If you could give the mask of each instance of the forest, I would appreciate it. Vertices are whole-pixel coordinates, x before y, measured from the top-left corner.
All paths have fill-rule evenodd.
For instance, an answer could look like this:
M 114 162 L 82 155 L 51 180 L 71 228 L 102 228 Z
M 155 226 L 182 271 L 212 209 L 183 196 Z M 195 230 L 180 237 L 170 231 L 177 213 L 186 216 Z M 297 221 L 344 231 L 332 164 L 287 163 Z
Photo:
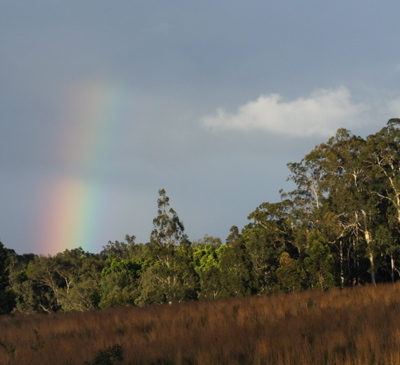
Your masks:
M 0 243 L 0 314 L 74 312 L 125 306 L 141 307 L 154 304 L 237 298 L 282 292 L 291 293 L 314 289 L 324 291 L 333 287 L 342 289 L 366 284 L 391 283 L 397 281 L 400 273 L 400 119 L 390 119 L 381 130 L 364 138 L 352 134 L 349 130 L 341 129 L 325 142 L 318 145 L 298 162 L 288 163 L 290 181 L 294 182 L 295 190 L 287 192 L 281 191 L 281 200 L 277 202 L 264 202 L 248 215 L 248 224 L 240 229 L 233 225 L 226 240 L 206 235 L 200 239 L 191 241 L 185 232 L 182 220 L 171 206 L 169 198 L 164 188 L 159 191 L 157 216 L 153 220 L 154 228 L 147 243 L 136 243 L 134 235 L 127 235 L 124 242 L 108 242 L 100 253 L 85 252 L 82 248 L 70 249 L 52 256 L 20 254 Z

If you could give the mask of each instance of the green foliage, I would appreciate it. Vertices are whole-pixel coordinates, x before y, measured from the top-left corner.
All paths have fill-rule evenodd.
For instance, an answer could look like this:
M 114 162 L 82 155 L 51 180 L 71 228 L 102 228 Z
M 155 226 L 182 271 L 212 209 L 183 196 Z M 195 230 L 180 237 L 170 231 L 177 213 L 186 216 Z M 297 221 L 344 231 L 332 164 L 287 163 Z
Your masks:
M 156 303 L 160 304 L 164 303 L 181 302 L 187 300 L 196 299 L 197 295 L 198 278 L 194 269 L 191 264 L 192 260 L 190 247 L 180 246 L 181 247 L 170 248 L 169 258 L 167 263 L 163 261 L 157 261 L 146 269 L 141 276 L 139 284 L 139 296 L 134 303 L 141 306 Z
M 100 289 L 101 299 L 99 304 L 99 308 L 103 308 L 126 305 L 133 305 L 139 294 L 138 290 L 139 280 L 143 272 L 155 262 L 150 256 L 148 248 L 143 245 L 137 245 L 134 241 L 134 236 L 126 236 L 127 243 L 115 242 L 110 242 L 104 249 L 102 254 L 107 254 L 106 266 L 102 269 L 100 284 Z
M 169 198 L 166 194 L 165 189 L 159 190 L 158 209 L 158 215 L 153 221 L 154 228 L 151 234 L 150 239 L 151 243 L 157 247 L 166 248 L 176 245 L 178 245 L 187 240 L 187 236 L 184 232 L 184 226 L 174 209 L 169 207 Z
M 217 299 L 221 294 L 221 276 L 222 276 L 220 263 L 223 253 L 227 246 L 222 244 L 221 239 L 214 237 L 206 236 L 204 238 L 193 243 L 193 259 L 192 264 L 196 273 L 198 276 L 199 284 L 198 297 L 201 299 Z
M 322 290 L 335 285 L 334 270 L 334 262 L 327 243 L 321 233 L 317 231 L 313 231 L 309 234 L 308 241 L 308 248 L 306 252 L 308 256 L 304 261 L 305 267 L 310 277 L 311 285 L 313 287 L 318 287 Z
M 0 314 L 7 314 L 11 312 L 15 305 L 15 296 L 14 292 L 10 288 L 9 270 L 10 264 L 12 257 L 13 252 L 5 248 L 1 241 L 0 243 Z
M 126 234 L 125 239 L 126 242 L 122 242 L 116 241 L 115 242 L 109 241 L 107 245 L 103 247 L 103 249 L 101 252 L 102 255 L 110 256 L 111 255 L 117 257 L 121 259 L 127 259 L 131 257 L 132 251 L 134 251 L 136 237 L 134 236 L 127 235 Z
M 104 263 L 101 256 L 90 254 L 80 248 L 72 250 L 67 250 L 52 257 L 39 256 L 35 256 L 29 261 L 22 262 L 16 266 L 11 276 L 12 280 L 12 286 L 17 302 L 15 310 L 28 313 L 35 312 L 76 311 L 82 311 L 97 308 L 99 300 L 99 285 L 101 273 Z
M 218 297 L 220 298 L 243 297 L 252 294 L 251 288 L 252 290 L 251 264 L 241 235 L 237 231 L 237 227 L 231 227 L 231 233 L 227 239 L 227 247 L 222 252 L 220 260 L 220 271 L 221 269 L 220 282 L 221 288 Z
M 276 272 L 278 282 L 280 289 L 286 292 L 294 292 L 303 290 L 307 287 L 306 282 L 306 271 L 300 266 L 299 261 L 290 257 L 289 253 L 283 252 L 280 257 L 279 262 L 279 266 Z
M 150 266 L 142 273 L 139 284 L 139 288 L 140 296 L 134 301 L 138 305 L 144 305 L 153 303 L 178 302 L 197 298 L 197 283 L 198 279 L 192 263 L 193 259 L 192 254 L 193 252 L 189 241 L 184 231 L 184 227 L 175 210 L 169 207 L 169 198 L 163 188 L 159 192 L 160 197 L 158 200 L 158 216 L 153 220 L 154 228 L 150 237 L 150 254 L 154 263 Z

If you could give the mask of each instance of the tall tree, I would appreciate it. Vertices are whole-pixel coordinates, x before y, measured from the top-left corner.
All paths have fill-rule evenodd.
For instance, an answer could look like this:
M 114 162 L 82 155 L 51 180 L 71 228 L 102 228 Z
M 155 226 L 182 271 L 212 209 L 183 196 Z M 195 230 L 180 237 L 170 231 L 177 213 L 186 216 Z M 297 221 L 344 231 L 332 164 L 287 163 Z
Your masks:
M 169 248 L 180 245 L 182 242 L 187 240 L 187 236 L 184 232 L 184 226 L 175 210 L 169 206 L 169 199 L 164 189 L 159 189 L 159 198 L 157 202 L 158 206 L 158 213 L 157 217 L 153 219 L 154 228 L 150 237 L 150 242 L 156 246 L 164 248 Z
M 237 226 L 232 226 L 226 241 L 226 247 L 222 252 L 220 263 L 221 276 L 220 280 L 221 286 L 221 290 L 218 297 L 221 298 L 242 297 L 247 296 L 252 294 L 252 278 L 251 265 L 242 236 L 239 232 Z
M 324 157 L 322 163 L 326 174 L 322 186 L 327 198 L 324 207 L 324 216 L 321 222 L 326 227 L 324 231 L 329 243 L 336 245 L 340 272 L 340 283 L 342 287 L 351 280 L 349 276 L 345 281 L 345 271 L 347 267 L 347 276 L 351 273 L 356 278 L 356 282 L 360 282 L 359 273 L 360 262 L 365 256 L 369 261 L 371 280 L 375 284 L 375 256 L 371 239 L 372 218 L 375 213 L 369 192 L 369 188 L 373 182 L 367 178 L 366 169 L 362 157 L 365 152 L 365 146 L 366 142 L 363 138 L 352 135 L 347 129 L 339 129 L 335 135 L 318 147 Z M 345 252 L 352 254 L 354 265 L 345 262 Z
M 398 252 L 397 246 L 399 242 L 396 238 L 400 229 L 400 119 L 390 119 L 385 127 L 378 132 L 367 137 L 367 141 L 363 158 L 367 168 L 369 179 L 370 189 L 370 193 L 375 196 L 376 206 L 380 218 L 385 217 L 385 222 L 381 221 L 380 230 L 378 237 L 372 231 L 370 240 L 377 246 L 381 245 L 383 241 L 386 241 L 386 246 L 390 245 L 386 251 L 386 253 L 390 258 L 392 278 L 396 269 L 396 263 Z M 382 224 L 387 225 L 386 234 L 382 234 Z M 387 240 L 389 230 L 392 231 L 391 235 L 393 239 Z M 396 231 L 398 233 L 393 235 Z
M 345 283 L 344 276 L 344 243 L 353 242 L 353 252 L 359 252 L 369 260 L 370 272 L 372 284 L 376 282 L 376 254 L 373 239 L 373 232 L 378 212 L 378 199 L 371 194 L 371 189 L 378 184 L 373 175 L 368 170 L 364 160 L 366 149 L 366 141 L 359 137 L 354 136 L 344 129 L 339 129 L 334 137 L 330 138 L 327 143 L 320 144 L 305 157 L 299 165 L 289 164 L 293 173 L 292 178 L 298 185 L 298 189 L 291 193 L 303 214 L 309 223 L 306 235 L 316 230 L 324 236 L 323 240 L 338 247 L 340 267 L 341 285 Z M 307 238 L 306 242 L 312 242 Z
M 166 190 L 162 189 L 159 192 L 157 216 L 153 221 L 154 228 L 150 237 L 150 252 L 154 259 L 154 264 L 147 269 L 142 275 L 140 281 L 141 295 L 135 302 L 140 305 L 147 304 L 154 302 L 169 302 L 182 301 L 189 298 L 194 298 L 196 274 L 191 263 L 191 250 L 189 249 L 190 243 L 187 236 L 184 231 L 184 226 L 175 210 L 169 206 L 169 198 L 166 194 Z

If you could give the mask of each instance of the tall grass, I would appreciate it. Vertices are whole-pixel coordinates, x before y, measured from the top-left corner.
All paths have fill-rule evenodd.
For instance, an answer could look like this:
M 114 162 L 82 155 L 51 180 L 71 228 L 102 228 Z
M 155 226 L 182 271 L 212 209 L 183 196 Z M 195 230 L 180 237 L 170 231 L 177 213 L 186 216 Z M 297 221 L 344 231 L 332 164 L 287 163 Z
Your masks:
M 327 292 L 313 291 L 217 301 L 204 301 L 142 308 L 128 307 L 78 313 L 66 313 L 4 316 L 0 317 L 0 364 L 77 364 L 92 363 L 98 353 L 104 354 L 106 349 L 118 348 L 123 350 L 124 364 L 294 364 L 350 364 L 354 365 L 377 364 L 400 364 L 400 284 L 343 289 L 333 289 Z

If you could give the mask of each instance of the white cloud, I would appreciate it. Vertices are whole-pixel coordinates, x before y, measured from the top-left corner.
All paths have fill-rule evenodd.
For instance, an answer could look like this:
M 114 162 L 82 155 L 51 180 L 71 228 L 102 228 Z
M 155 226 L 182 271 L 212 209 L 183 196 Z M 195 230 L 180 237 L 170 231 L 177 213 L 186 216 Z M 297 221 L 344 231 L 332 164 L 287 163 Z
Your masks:
M 287 102 L 283 101 L 279 94 L 261 95 L 257 100 L 249 102 L 239 107 L 236 113 L 232 114 L 222 109 L 218 109 L 215 115 L 203 117 L 201 121 L 204 126 L 211 129 L 230 129 L 246 131 L 255 130 L 263 130 L 267 132 L 297 136 L 329 136 L 335 133 L 338 128 L 350 128 L 358 124 L 364 111 L 367 109 L 365 105 L 352 102 L 349 90 L 343 86 L 337 89 L 318 89 L 308 97 Z

